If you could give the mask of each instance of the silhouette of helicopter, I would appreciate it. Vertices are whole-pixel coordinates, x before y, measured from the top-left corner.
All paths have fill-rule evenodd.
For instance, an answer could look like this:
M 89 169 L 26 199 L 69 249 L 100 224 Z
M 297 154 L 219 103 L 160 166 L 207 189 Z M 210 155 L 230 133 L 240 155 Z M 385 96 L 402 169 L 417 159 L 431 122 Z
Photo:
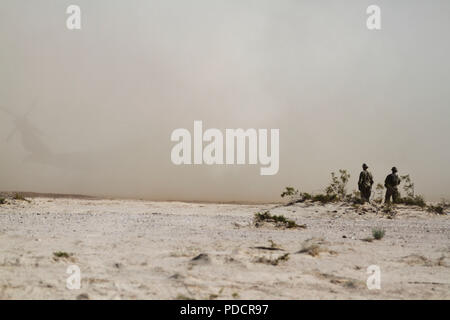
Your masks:
M 56 167 L 63 169 L 86 169 L 93 166 L 92 154 L 86 153 L 56 153 L 42 140 L 43 132 L 31 123 L 28 117 L 31 112 L 34 109 L 35 103 L 24 115 L 19 115 L 4 107 L 0 106 L 0 110 L 9 115 L 13 119 L 14 127 L 4 141 L 9 142 L 15 135 L 19 135 L 21 143 L 24 149 L 29 154 L 25 157 L 24 161 Z
M 10 142 L 14 135 L 18 134 L 20 137 L 22 145 L 29 154 L 26 160 L 51 159 L 53 154 L 49 147 L 44 143 L 40 137 L 44 134 L 42 131 L 34 126 L 28 119 L 28 116 L 34 108 L 35 104 L 24 114 L 20 116 L 11 111 L 10 110 L 0 106 L 0 110 L 1 110 L 13 118 L 14 128 L 6 138 L 5 141 Z
M 139 141 L 129 142 L 121 146 L 101 150 L 97 149 L 81 152 L 54 152 L 42 138 L 44 134 L 42 131 L 32 124 L 28 117 L 36 105 L 34 103 L 31 108 L 23 115 L 19 115 L 4 107 L 0 106 L 0 110 L 9 115 L 13 120 L 14 124 L 14 128 L 6 138 L 7 143 L 17 134 L 24 149 L 28 154 L 23 161 L 54 167 L 68 171 L 85 171 L 94 172 L 102 168 L 109 170 L 105 164 L 109 163 L 111 168 L 124 167 L 133 168 L 137 162 L 144 161 L 148 156 L 144 148 L 141 147 L 145 141 Z

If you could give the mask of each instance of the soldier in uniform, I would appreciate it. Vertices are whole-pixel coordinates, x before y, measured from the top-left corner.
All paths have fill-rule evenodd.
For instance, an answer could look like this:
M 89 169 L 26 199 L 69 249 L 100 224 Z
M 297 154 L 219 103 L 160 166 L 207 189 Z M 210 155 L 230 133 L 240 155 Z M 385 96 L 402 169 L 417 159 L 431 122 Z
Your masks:
M 386 193 L 385 198 L 385 203 L 390 203 L 390 198 L 392 197 L 393 202 L 395 203 L 399 200 L 399 196 L 398 185 L 399 185 L 401 181 L 398 175 L 397 174 L 398 171 L 396 167 L 391 168 L 392 173 L 387 176 L 385 180 Z
M 371 195 L 371 191 L 373 183 L 373 179 L 372 175 L 368 170 L 367 172 L 368 166 L 364 163 L 362 166 L 363 170 L 360 174 L 358 184 L 358 188 L 361 194 L 361 197 L 364 202 L 369 202 L 370 197 Z

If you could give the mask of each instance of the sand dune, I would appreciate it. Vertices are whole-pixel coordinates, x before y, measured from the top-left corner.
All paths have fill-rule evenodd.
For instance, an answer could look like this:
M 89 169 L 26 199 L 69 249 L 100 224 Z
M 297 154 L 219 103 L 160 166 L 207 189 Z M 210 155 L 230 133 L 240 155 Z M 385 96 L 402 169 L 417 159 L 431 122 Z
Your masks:
M 422 210 L 400 207 L 396 216 L 391 219 L 369 206 L 357 210 L 348 205 L 334 204 L 325 205 L 297 204 L 292 206 L 217 204 L 64 198 L 31 198 L 30 202 L 14 200 L 0 206 L 0 299 L 173 299 L 177 298 L 212 299 L 450 299 L 450 221 L 448 215 L 439 216 Z M 273 214 L 281 214 L 301 224 L 306 224 L 306 228 L 283 229 L 270 224 L 254 227 L 253 213 L 269 208 Z M 82 279 L 79 291 L 66 289 L 67 267 L 74 264 L 80 267 Z M 381 290 L 369 290 L 365 284 L 368 276 L 366 272 L 368 265 L 378 265 L 381 270 Z M 387 232 L 382 240 L 364 241 L 375 227 L 383 228 Z M 67 252 L 69 257 L 56 257 L 53 252 Z

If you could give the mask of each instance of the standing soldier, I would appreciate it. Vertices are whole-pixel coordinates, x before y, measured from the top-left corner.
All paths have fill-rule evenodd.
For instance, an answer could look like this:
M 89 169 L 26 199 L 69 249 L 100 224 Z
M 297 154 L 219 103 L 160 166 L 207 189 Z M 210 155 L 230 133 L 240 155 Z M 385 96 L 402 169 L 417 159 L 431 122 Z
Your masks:
M 385 180 L 386 193 L 385 198 L 385 203 L 390 203 L 390 200 L 391 196 L 394 203 L 396 203 L 399 199 L 398 185 L 399 185 L 401 181 L 398 175 L 397 174 L 398 169 L 395 167 L 392 168 L 392 173 L 387 176 Z
M 370 197 L 371 195 L 371 191 L 373 183 L 373 179 L 372 175 L 368 170 L 367 172 L 368 166 L 364 163 L 362 166 L 363 170 L 360 174 L 358 183 L 358 187 L 360 191 L 362 200 L 365 202 L 369 202 Z

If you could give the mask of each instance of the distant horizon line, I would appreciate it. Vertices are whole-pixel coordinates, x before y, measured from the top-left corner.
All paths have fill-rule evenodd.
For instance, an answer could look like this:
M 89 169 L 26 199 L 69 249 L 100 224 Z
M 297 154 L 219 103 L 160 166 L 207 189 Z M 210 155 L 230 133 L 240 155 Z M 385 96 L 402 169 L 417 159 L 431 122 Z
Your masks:
M 238 204 L 245 205 L 280 204 L 284 202 L 280 201 L 236 201 L 202 200 L 183 200 L 169 199 L 159 200 L 142 197 L 135 197 L 99 195 L 78 194 L 66 193 L 43 192 L 25 191 L 0 191 L 0 196 L 12 197 L 16 194 L 19 194 L 24 197 L 33 198 L 44 198 L 67 199 L 94 200 L 131 200 L 138 201 L 161 202 L 173 202 L 214 204 Z

